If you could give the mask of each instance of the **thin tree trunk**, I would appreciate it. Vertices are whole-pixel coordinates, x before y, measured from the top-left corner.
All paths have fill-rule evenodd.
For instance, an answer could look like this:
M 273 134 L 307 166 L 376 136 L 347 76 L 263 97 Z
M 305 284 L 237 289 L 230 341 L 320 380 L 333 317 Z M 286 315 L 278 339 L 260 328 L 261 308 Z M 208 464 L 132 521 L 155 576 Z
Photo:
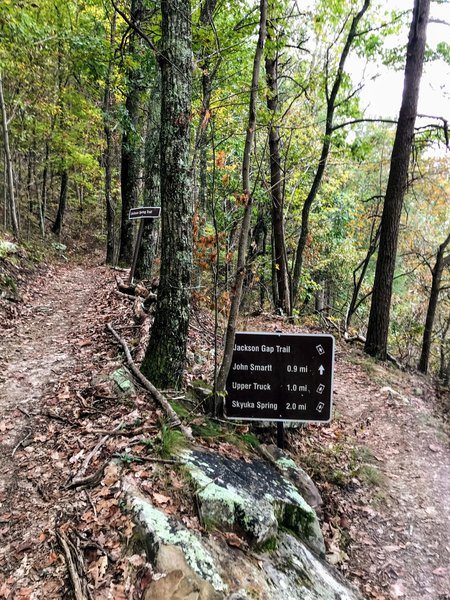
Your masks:
M 45 239 L 45 223 L 47 203 L 47 186 L 48 170 L 49 148 L 49 144 L 46 140 L 45 151 L 44 165 L 43 169 L 42 178 L 41 199 L 39 211 L 40 226 L 42 238 Z
M 245 265 L 248 239 L 252 209 L 252 198 L 250 194 L 250 156 L 256 128 L 256 105 L 261 64 L 266 38 L 267 6 L 267 0 L 260 0 L 259 34 L 254 59 L 250 96 L 248 124 L 244 150 L 242 172 L 243 195 L 245 200 L 244 214 L 241 225 L 238 247 L 238 253 L 235 277 L 231 291 L 231 303 L 224 343 L 224 353 L 215 388 L 217 397 L 216 412 L 221 410 L 220 395 L 223 393 L 231 364 L 237 323 L 242 294 L 243 283 L 245 275 Z
M 121 218 L 121 230 L 118 264 L 125 266 L 130 265 L 133 252 L 133 221 L 128 218 L 130 209 L 138 205 L 138 186 L 140 170 L 139 116 L 141 89 L 141 69 L 131 68 L 128 75 L 128 92 L 125 105 L 127 117 L 127 122 L 123 132 L 121 151 L 121 195 L 122 199 Z M 143 8 L 141 0 L 131 0 L 131 17 L 133 22 L 140 22 Z M 137 35 L 133 29 L 130 35 L 130 41 L 129 52 L 130 56 L 136 59 L 135 53 L 137 49 Z
M 192 88 L 192 36 L 190 16 L 191 12 L 191 0 L 162 0 L 162 32 L 160 60 L 161 74 L 161 196 L 162 243 L 160 280 L 155 318 L 148 347 L 141 368 L 153 384 L 164 389 L 180 385 L 184 369 L 190 313 L 192 258 L 192 230 L 193 202 L 191 190 L 190 153 L 191 98 Z
M 319 191 L 325 170 L 331 146 L 331 138 L 333 131 L 333 122 L 336 105 L 337 96 L 341 85 L 345 63 L 354 40 L 357 35 L 357 28 L 360 21 L 370 5 L 370 0 L 365 0 L 361 9 L 355 16 L 352 21 L 343 50 L 341 55 L 337 72 L 330 93 L 327 92 L 327 106 L 325 130 L 322 146 L 321 154 L 313 182 L 307 197 L 303 206 L 302 213 L 301 229 L 297 247 L 291 287 L 291 307 L 294 308 L 297 298 L 300 285 L 303 262 L 304 251 L 307 243 L 309 230 L 309 216 L 312 205 L 316 198 Z
M 60 237 L 61 234 L 66 207 L 68 187 L 68 170 L 65 168 L 61 175 L 61 184 L 59 200 L 58 209 L 55 221 L 52 227 L 52 232 Z
M 371 241 L 365 257 L 355 269 L 353 272 L 353 290 L 352 295 L 346 315 L 345 322 L 345 329 L 347 332 L 351 324 L 352 318 L 360 304 L 358 300 L 359 295 L 371 258 L 378 248 L 378 244 L 380 231 L 379 225 L 376 230 L 375 235 Z M 358 279 L 357 278 L 357 272 L 360 271 Z M 373 225 L 372 227 L 372 233 L 373 231 Z
M 393 280 L 395 267 L 400 221 L 404 196 L 406 191 L 410 156 L 413 140 L 421 76 L 423 68 L 430 0 L 414 0 L 414 8 L 407 49 L 403 95 L 395 138 L 391 158 L 390 169 L 381 221 L 380 240 L 365 349 L 367 353 L 382 360 L 387 360 L 387 348 Z
M 110 41 L 110 55 L 105 82 L 105 86 L 103 102 L 103 111 L 104 129 L 106 146 L 104 152 L 103 159 L 105 171 L 105 199 L 107 236 L 106 243 L 106 264 L 113 264 L 114 260 L 115 241 L 114 237 L 115 213 L 115 209 L 112 192 L 112 174 L 113 152 L 113 134 L 111 126 L 111 110 L 113 97 L 111 87 L 111 81 L 113 65 L 113 50 L 115 42 L 116 18 L 116 12 L 114 11 L 111 18 Z
M 161 76 L 159 66 L 157 64 L 157 75 L 152 93 L 148 103 L 148 116 L 145 147 L 144 176 L 144 206 L 161 206 L 160 173 L 160 135 L 161 113 Z M 158 241 L 158 235 L 160 223 L 159 219 L 145 219 L 143 227 L 143 234 L 136 265 L 135 276 L 138 280 L 147 279 L 151 277 L 154 258 L 155 258 Z
M 436 256 L 436 260 L 432 272 L 432 283 L 427 310 L 426 320 L 425 325 L 422 344 L 421 354 L 418 367 L 419 371 L 426 374 L 428 371 L 434 321 L 438 302 L 443 271 L 446 266 L 450 263 L 450 254 L 444 257 L 444 253 L 446 248 L 450 242 L 450 233 L 446 239 L 439 247 Z
M 269 127 L 269 140 L 270 160 L 272 215 L 275 270 L 278 294 L 274 300 L 275 307 L 290 316 L 291 312 L 288 271 L 286 256 L 284 222 L 284 202 L 282 180 L 282 172 L 280 152 L 280 139 L 279 128 L 276 124 L 278 104 L 278 53 L 276 52 L 274 57 L 267 57 L 265 63 L 268 86 L 267 101 L 268 108 L 271 113 L 271 123 Z
M 9 202 L 10 216 L 14 235 L 18 240 L 19 236 L 19 226 L 15 198 L 15 191 L 13 171 L 12 161 L 10 148 L 9 137 L 8 122 L 3 90 L 3 81 L 1 71 L 0 73 L 0 105 L 2 116 L 2 120 L 4 140 L 4 147 L 6 163 L 9 195 Z

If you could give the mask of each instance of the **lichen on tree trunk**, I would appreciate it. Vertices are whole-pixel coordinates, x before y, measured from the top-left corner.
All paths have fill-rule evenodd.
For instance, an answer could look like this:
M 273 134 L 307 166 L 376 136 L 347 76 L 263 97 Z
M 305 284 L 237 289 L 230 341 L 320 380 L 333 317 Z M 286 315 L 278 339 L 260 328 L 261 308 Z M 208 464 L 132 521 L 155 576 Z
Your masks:
M 192 228 L 193 206 L 191 191 L 191 179 L 189 155 L 190 141 L 192 71 L 192 40 L 191 23 L 187 16 L 191 14 L 190 0 L 168 0 L 161 2 L 162 14 L 162 36 L 160 57 L 162 94 L 161 113 L 161 225 L 162 229 L 160 281 L 155 318 L 147 351 L 141 369 L 154 385 L 165 388 L 180 386 L 185 360 L 190 308 L 192 259 Z

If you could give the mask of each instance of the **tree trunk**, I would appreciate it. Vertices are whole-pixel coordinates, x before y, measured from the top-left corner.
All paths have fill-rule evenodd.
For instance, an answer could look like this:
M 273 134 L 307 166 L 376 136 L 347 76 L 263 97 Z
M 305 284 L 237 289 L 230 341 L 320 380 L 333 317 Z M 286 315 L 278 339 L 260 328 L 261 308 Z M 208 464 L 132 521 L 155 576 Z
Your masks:
M 353 271 L 353 287 L 352 296 L 347 311 L 345 319 L 345 332 L 349 329 L 351 324 L 352 318 L 363 299 L 358 301 L 360 290 L 370 263 L 371 258 L 378 248 L 380 229 L 379 225 L 377 226 L 374 237 L 373 235 L 374 229 L 374 225 L 372 225 L 371 238 L 368 250 L 365 257 Z M 357 276 L 358 270 L 359 272 L 359 276 Z
M 48 170 L 49 148 L 49 143 L 47 139 L 45 146 L 45 156 L 43 169 L 42 176 L 41 199 L 39 210 L 39 216 L 41 233 L 43 240 L 46 234 L 45 229 L 45 222 L 47 206 L 47 188 Z
M 240 232 L 238 247 L 238 253 L 235 277 L 231 291 L 231 303 L 224 343 L 224 353 L 215 388 L 215 392 L 221 395 L 224 390 L 232 360 L 236 326 L 242 294 L 243 283 L 245 275 L 245 267 L 248 238 L 252 211 L 252 198 L 250 194 L 250 179 L 249 175 L 251 150 L 254 138 L 256 123 L 256 106 L 261 62 L 265 45 L 267 13 L 267 0 L 260 0 L 259 34 L 254 59 L 249 106 L 249 116 L 244 151 L 242 173 L 243 194 L 245 199 L 245 207 Z M 216 412 L 222 409 L 219 395 L 216 407 Z
M 66 206 L 68 187 L 68 170 L 65 168 L 61 175 L 61 182 L 60 195 L 59 200 L 58 209 L 55 221 L 52 227 L 52 232 L 60 237 L 61 234 L 65 212 Z
M 3 90 L 3 81 L 1 71 L 0 73 L 0 107 L 2 115 L 2 120 L 4 140 L 4 146 L 8 185 L 9 195 L 9 209 L 11 221 L 15 238 L 19 240 L 19 226 L 15 198 L 15 191 L 13 171 L 12 161 L 9 140 L 8 122 Z M 6 211 L 6 204 L 5 206 L 5 213 Z
M 276 124 L 278 104 L 278 52 L 272 57 L 267 57 L 265 61 L 266 75 L 268 85 L 267 100 L 267 106 L 271 114 L 271 123 L 269 127 L 269 139 L 271 186 L 272 216 L 274 251 L 275 270 L 277 289 L 277 294 L 274 300 L 275 307 L 287 315 L 291 314 L 288 271 L 285 242 L 284 223 L 284 204 L 282 180 L 282 172 L 280 152 L 280 141 L 279 128 Z
M 338 68 L 330 93 L 327 89 L 327 107 L 325 129 L 321 153 L 314 179 L 311 187 L 302 209 L 302 214 L 301 229 L 297 248 L 291 287 L 291 307 L 294 308 L 297 298 L 300 285 L 303 262 L 304 251 L 308 240 L 309 228 L 309 216 L 312 205 L 316 198 L 319 191 L 325 170 L 331 146 L 331 138 L 333 131 L 333 122 L 336 105 L 337 96 L 340 88 L 346 60 L 353 42 L 357 34 L 357 28 L 359 23 L 369 6 L 371 0 L 365 0 L 361 9 L 355 16 L 352 21 L 340 59 Z
M 111 110 L 113 98 L 111 88 L 111 80 L 113 65 L 113 50 L 115 41 L 116 19 L 116 12 L 114 11 L 111 17 L 110 42 L 110 54 L 105 81 L 105 85 L 103 101 L 103 118 L 105 138 L 106 144 L 103 157 L 103 161 L 105 172 L 105 198 L 106 220 L 107 237 L 106 242 L 106 264 L 113 264 L 114 260 L 115 241 L 114 237 L 115 213 L 115 209 L 112 191 L 112 174 L 113 152 L 113 134 L 111 126 Z
M 422 344 L 421 354 L 418 367 L 419 371 L 426 374 L 428 370 L 434 321 L 436 313 L 443 271 L 446 266 L 450 263 L 450 254 L 444 257 L 444 253 L 447 246 L 450 242 L 450 233 L 446 239 L 439 247 L 436 256 L 435 264 L 432 270 L 432 283 L 427 310 L 426 320 L 425 325 Z
M 157 65 L 158 70 L 154 87 L 148 105 L 148 116 L 145 147 L 144 176 L 144 206 L 161 206 L 160 175 L 160 134 L 161 112 L 161 76 Z M 145 219 L 143 226 L 143 235 L 137 260 L 135 275 L 137 280 L 147 279 L 151 277 L 153 263 L 156 253 L 160 220 L 156 219 Z
M 192 81 L 192 36 L 190 16 L 191 12 L 191 0 L 163 0 L 161 4 L 162 14 L 162 34 L 160 55 L 162 96 L 161 109 L 161 208 L 162 232 L 160 280 L 155 318 L 148 347 L 142 366 L 143 373 L 158 387 L 178 387 L 181 383 L 185 361 L 190 312 L 192 257 L 192 228 L 193 206 L 191 190 L 191 175 L 189 165 Z
M 380 240 L 365 349 L 367 353 L 382 360 L 387 360 L 387 348 L 393 280 L 402 207 L 407 185 L 408 169 L 413 139 L 421 76 L 423 67 L 430 0 L 414 0 L 414 8 L 408 41 L 403 96 L 391 158 L 390 169 L 381 221 Z
M 128 92 L 125 104 L 127 119 L 122 136 L 121 155 L 121 196 L 122 200 L 121 217 L 121 227 L 120 244 L 118 261 L 120 265 L 125 266 L 130 265 L 133 253 L 133 221 L 128 218 L 130 209 L 138 205 L 138 186 L 140 171 L 139 117 L 141 86 L 141 69 L 133 67 L 128 74 Z M 131 18 L 133 22 L 140 22 L 142 14 L 142 0 L 131 0 Z M 137 35 L 133 29 L 130 35 L 129 55 L 135 60 L 138 40 Z

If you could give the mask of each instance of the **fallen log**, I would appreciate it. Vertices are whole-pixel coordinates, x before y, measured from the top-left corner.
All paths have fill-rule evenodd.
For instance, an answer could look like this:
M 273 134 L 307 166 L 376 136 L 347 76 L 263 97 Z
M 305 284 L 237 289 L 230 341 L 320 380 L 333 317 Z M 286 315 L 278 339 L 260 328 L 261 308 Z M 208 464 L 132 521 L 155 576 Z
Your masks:
M 106 327 L 121 345 L 125 353 L 128 365 L 133 374 L 143 387 L 149 391 L 154 398 L 161 406 L 169 418 L 172 425 L 179 428 L 186 438 L 193 441 L 193 435 L 190 427 L 184 425 L 168 401 L 163 395 L 142 373 L 136 365 L 132 358 L 129 348 L 126 342 L 115 330 L 109 322 Z

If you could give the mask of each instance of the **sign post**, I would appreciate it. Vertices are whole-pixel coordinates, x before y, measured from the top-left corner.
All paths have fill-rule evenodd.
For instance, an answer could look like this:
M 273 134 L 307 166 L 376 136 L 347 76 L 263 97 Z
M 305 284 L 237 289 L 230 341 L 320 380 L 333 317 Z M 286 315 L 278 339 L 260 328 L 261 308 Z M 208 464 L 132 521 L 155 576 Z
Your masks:
M 160 207 L 139 207 L 130 209 L 129 214 L 129 220 L 140 219 L 140 222 L 137 236 L 133 254 L 132 263 L 129 276 L 128 283 L 130 285 L 132 284 L 136 267 L 139 250 L 141 244 L 145 219 L 154 219 L 159 217 L 161 209 Z
M 248 333 L 236 333 L 232 363 L 226 385 L 225 414 L 228 419 L 240 420 L 275 421 L 281 424 L 286 421 L 326 423 L 331 420 L 334 357 L 334 337 L 327 334 Z M 278 438 L 281 439 L 282 431 L 278 426 Z

